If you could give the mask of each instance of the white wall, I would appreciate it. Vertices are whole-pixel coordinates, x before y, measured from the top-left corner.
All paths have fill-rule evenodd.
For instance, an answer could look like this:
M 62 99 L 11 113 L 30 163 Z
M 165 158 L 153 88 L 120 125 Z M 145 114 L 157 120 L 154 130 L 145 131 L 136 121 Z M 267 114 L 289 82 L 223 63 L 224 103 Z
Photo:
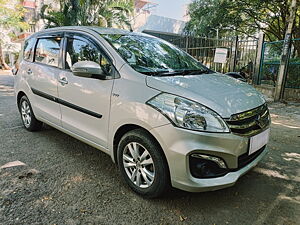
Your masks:
M 182 33 L 185 26 L 185 22 L 183 21 L 178 20 L 160 16 L 148 14 L 148 15 L 141 14 L 136 17 L 134 27 L 133 25 L 134 31 L 141 32 L 144 30 L 150 30 L 164 32 L 180 34 Z

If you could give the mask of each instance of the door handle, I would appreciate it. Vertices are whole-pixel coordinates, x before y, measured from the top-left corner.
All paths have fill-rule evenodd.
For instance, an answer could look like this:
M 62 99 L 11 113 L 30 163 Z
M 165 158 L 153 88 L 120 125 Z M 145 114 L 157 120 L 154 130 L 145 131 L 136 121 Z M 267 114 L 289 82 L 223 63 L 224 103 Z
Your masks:
M 61 84 L 61 85 L 65 86 L 64 85 L 68 84 L 68 82 L 66 78 L 64 77 L 63 77 L 59 79 L 59 81 Z
M 27 70 L 27 74 L 30 75 L 33 73 L 31 69 L 30 68 Z

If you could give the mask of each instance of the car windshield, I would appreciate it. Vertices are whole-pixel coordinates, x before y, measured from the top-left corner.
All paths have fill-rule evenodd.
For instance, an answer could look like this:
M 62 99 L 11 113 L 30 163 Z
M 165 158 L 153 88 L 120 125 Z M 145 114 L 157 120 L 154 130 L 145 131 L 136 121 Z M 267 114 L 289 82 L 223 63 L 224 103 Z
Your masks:
M 102 35 L 117 51 L 127 62 L 132 68 L 139 72 L 147 75 L 158 76 L 165 76 L 209 73 L 210 71 L 203 65 L 188 54 L 169 43 L 160 39 L 152 37 L 140 35 L 126 34 L 106 34 Z

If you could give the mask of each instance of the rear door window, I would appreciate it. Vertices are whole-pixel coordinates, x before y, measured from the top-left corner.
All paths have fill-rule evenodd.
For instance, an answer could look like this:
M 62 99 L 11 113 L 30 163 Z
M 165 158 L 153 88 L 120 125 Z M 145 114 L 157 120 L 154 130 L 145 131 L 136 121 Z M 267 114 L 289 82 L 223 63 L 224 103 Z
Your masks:
M 31 39 L 26 40 L 24 44 L 24 48 L 23 57 L 25 60 L 32 61 L 29 59 L 32 59 L 34 49 L 35 39 L 33 38 L 29 38 Z
M 49 38 L 42 38 L 38 39 L 37 48 L 36 46 L 35 55 L 35 62 L 37 62 L 51 66 L 57 67 L 59 66 L 60 52 L 60 48 L 62 39 L 58 37 L 51 37 Z

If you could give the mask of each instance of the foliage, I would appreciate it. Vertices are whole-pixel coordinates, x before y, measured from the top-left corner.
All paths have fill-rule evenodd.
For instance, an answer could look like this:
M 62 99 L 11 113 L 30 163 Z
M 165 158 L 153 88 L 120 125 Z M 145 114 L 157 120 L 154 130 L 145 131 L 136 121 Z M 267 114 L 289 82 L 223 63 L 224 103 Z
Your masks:
M 264 55 L 261 73 L 261 79 L 263 83 L 268 84 L 275 86 L 276 85 L 277 77 L 279 70 L 281 55 L 283 45 L 283 41 L 279 41 L 275 42 L 269 42 L 265 43 L 264 51 Z M 300 57 L 295 54 L 296 46 L 300 41 L 300 40 L 294 40 L 293 43 L 294 48 L 292 48 L 292 52 L 290 56 L 287 72 L 287 76 L 286 87 L 293 88 L 300 88 L 300 76 L 299 72 L 300 68 Z
M 11 1 L 7 0 L 0 0 L 0 63 L 1 67 L 6 68 L 4 69 L 9 69 L 8 65 L 6 64 L 4 59 L 3 54 L 2 46 L 8 44 L 6 43 L 10 41 L 9 38 L 15 36 L 15 32 L 18 32 L 26 29 L 30 26 L 22 20 L 26 11 L 25 10 L 21 4 L 12 4 Z
M 30 26 L 25 22 L 23 20 L 23 18 L 26 11 L 25 10 L 22 5 L 18 4 L 11 6 L 11 2 L 8 0 L 0 0 L 0 28 L 10 30 L 10 32 L 13 32 L 16 30 L 24 30 L 28 28 Z M 3 39 L 0 39 L 0 43 L 1 41 Z M 12 35 L 11 33 L 9 34 Z
M 114 25 L 123 28 L 130 27 L 130 16 L 133 12 L 134 8 L 134 1 L 132 0 L 68 0 L 59 0 L 59 9 L 55 9 L 50 5 L 44 5 L 41 11 L 41 18 L 44 19 L 47 28 L 59 26 L 73 26 L 77 25 L 90 26 L 94 25 L 98 26 L 111 27 Z
M 276 85 L 277 80 L 277 76 L 279 71 L 280 62 L 277 60 L 273 61 L 268 61 L 264 64 L 263 64 L 261 77 L 261 81 L 262 83 L 271 85 L 275 87 Z M 296 60 L 290 60 L 290 62 L 288 66 L 288 73 L 285 87 L 290 88 L 295 88 L 300 89 L 300 77 L 299 73 L 300 65 L 300 60 L 298 59 Z
M 288 23 L 287 23 L 289 16 L 289 9 L 291 0 L 195 0 L 188 6 L 188 14 L 191 18 L 186 27 L 186 31 L 202 36 L 216 36 L 216 30 L 218 29 L 221 36 L 230 34 L 233 35 L 243 34 L 248 36 L 253 35 L 259 31 L 263 31 L 269 41 L 280 40 L 284 39 L 285 31 Z M 300 9 L 298 6 L 297 14 L 295 20 L 295 24 L 293 32 L 294 38 L 300 38 Z
M 294 60 L 290 61 L 290 63 L 288 67 L 288 73 L 287 78 L 286 87 L 292 88 L 296 88 L 300 89 L 300 76 L 299 72 L 300 68 L 300 61 L 298 58 L 298 61 Z

